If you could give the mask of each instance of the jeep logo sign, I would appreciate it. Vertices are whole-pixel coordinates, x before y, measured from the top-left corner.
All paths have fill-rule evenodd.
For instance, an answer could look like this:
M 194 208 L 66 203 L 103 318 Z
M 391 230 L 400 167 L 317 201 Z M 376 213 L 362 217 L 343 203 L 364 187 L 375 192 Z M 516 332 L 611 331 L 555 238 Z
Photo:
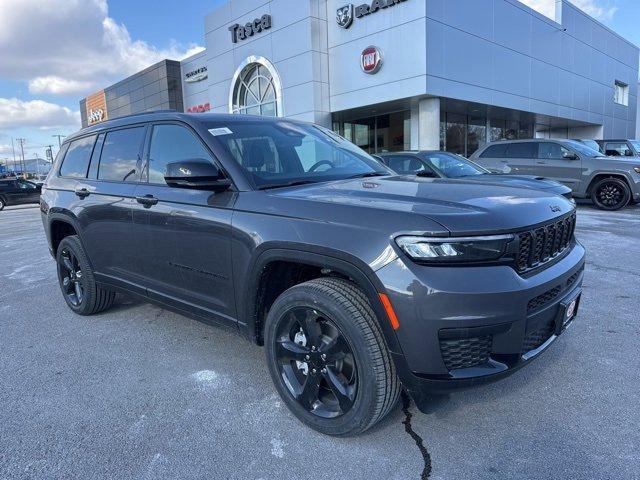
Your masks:
M 353 4 L 349 4 L 337 9 L 336 19 L 339 26 L 346 29 L 352 25 L 354 17 L 359 19 L 363 17 L 377 12 L 383 9 L 394 6 L 408 0 L 373 0 L 370 4 L 366 3 L 355 7 Z
M 361 67 L 363 72 L 369 74 L 373 74 L 377 73 L 380 69 L 382 65 L 382 54 L 379 48 L 373 46 L 369 46 L 362 52 L 361 57 Z
M 272 27 L 271 15 L 265 14 L 260 18 L 256 18 L 253 22 L 249 22 L 242 26 L 236 23 L 228 28 L 231 33 L 233 43 L 236 43 L 240 40 L 244 40 Z

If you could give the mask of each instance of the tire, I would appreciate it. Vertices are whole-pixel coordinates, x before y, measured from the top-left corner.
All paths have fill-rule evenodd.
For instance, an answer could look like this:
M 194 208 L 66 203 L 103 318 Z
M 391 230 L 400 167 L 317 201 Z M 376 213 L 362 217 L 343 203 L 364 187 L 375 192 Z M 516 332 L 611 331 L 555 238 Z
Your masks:
M 320 278 L 291 287 L 278 297 L 268 313 L 265 326 L 265 345 L 267 364 L 276 389 L 287 406 L 303 423 L 324 434 L 338 436 L 350 436 L 362 433 L 386 416 L 398 400 L 401 387 L 393 363 L 374 313 L 364 293 L 353 283 L 338 278 Z M 312 404 L 304 398 L 307 386 L 317 384 L 318 397 Z M 318 331 L 320 341 L 314 342 L 312 332 L 307 343 L 307 332 Z M 311 357 L 308 362 L 298 362 L 305 353 Z M 322 361 L 323 352 L 328 352 L 326 362 Z
M 599 209 L 613 211 L 623 208 L 631 201 L 631 192 L 629 187 L 623 180 L 616 178 L 605 178 L 596 182 L 591 191 L 591 198 L 595 206 Z
M 76 235 L 66 237 L 61 241 L 56 253 L 56 258 L 58 277 L 63 297 L 71 310 L 80 315 L 92 315 L 106 310 L 112 306 L 115 298 L 115 293 L 97 285 L 89 262 L 79 239 Z
M 6 202 L 3 197 L 0 197 L 0 211 L 1 211 L 5 208 L 6 204 Z

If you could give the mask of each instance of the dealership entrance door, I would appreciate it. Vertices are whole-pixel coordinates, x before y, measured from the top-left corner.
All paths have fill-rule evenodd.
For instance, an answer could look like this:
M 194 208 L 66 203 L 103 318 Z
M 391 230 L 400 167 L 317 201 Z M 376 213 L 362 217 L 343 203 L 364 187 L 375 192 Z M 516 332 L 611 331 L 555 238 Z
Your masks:
M 411 145 L 411 116 L 410 111 L 397 112 L 353 120 L 333 122 L 333 130 L 369 153 L 376 153 L 409 150 Z

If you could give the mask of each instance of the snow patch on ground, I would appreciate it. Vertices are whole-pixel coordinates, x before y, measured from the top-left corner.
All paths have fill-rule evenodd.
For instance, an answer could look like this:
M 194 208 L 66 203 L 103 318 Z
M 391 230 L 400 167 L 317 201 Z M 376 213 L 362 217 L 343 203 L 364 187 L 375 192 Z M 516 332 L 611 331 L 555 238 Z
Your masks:
M 223 386 L 226 382 L 226 378 L 223 376 L 212 370 L 201 370 L 190 375 L 191 379 L 195 382 L 197 386 L 203 390 L 209 390 L 216 389 Z
M 282 459 L 280 458 L 284 458 L 284 449 L 285 443 L 278 437 L 276 438 L 271 439 L 271 454 L 276 457 Z

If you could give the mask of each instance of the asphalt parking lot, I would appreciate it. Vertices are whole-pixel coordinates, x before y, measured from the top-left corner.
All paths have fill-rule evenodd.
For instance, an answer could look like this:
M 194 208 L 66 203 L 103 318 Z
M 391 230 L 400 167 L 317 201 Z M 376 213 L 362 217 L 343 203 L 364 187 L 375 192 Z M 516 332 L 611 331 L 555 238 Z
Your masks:
M 362 437 L 346 439 L 327 438 L 304 427 L 287 411 L 272 386 L 261 350 L 231 332 L 217 329 L 147 304 L 119 296 L 115 308 L 96 317 L 79 317 L 69 311 L 61 296 L 36 207 L 13 207 L 0 212 L 0 479 L 213 479 L 300 479 L 343 478 L 420 479 L 427 458 L 431 460 L 431 479 L 635 479 L 640 477 L 640 356 L 638 345 L 640 266 L 640 206 L 613 213 L 597 211 L 586 205 L 579 207 L 577 236 L 589 250 L 581 311 L 573 325 L 542 358 L 502 382 L 454 395 L 428 416 L 409 406 L 413 437 L 405 430 L 406 413 L 400 404 L 384 422 Z M 415 440 L 422 441 L 428 455 L 420 452 Z

